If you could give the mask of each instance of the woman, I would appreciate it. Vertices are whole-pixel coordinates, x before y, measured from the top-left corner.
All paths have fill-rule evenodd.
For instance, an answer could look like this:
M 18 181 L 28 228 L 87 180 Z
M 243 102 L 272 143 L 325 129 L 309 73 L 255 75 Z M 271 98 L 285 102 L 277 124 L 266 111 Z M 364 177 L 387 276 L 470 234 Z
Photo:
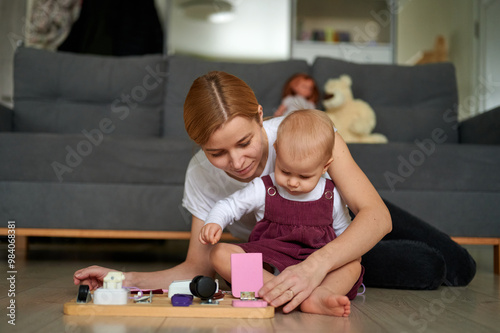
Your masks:
M 242 80 L 223 72 L 211 72 L 195 80 L 186 98 L 184 109 L 185 127 L 190 137 L 202 148 L 192 159 L 187 171 L 183 204 L 192 214 L 191 237 L 186 261 L 168 270 L 147 273 L 131 272 L 125 273 L 124 285 L 145 288 L 167 287 L 173 280 L 190 279 L 197 275 L 212 276 L 215 272 L 209 264 L 210 245 L 202 245 L 198 240 L 198 236 L 210 209 L 216 202 L 243 187 L 254 178 L 271 173 L 274 168 L 275 154 L 273 146 L 277 128 L 282 118 L 276 118 L 264 122 L 262 108 L 258 103 L 253 92 Z M 392 229 L 391 216 L 386 206 L 367 178 L 354 161 L 340 135 L 336 133 L 333 161 L 328 172 L 341 196 L 355 217 L 348 228 L 338 237 L 301 263 L 287 268 L 263 287 L 259 294 L 274 306 L 287 305 L 282 309 L 287 313 L 300 305 L 303 312 L 328 313 L 328 287 L 344 277 L 336 270 L 362 256 L 375 246 Z M 394 287 L 423 288 L 435 288 L 444 282 L 448 258 L 470 259 L 461 252 L 461 248 L 444 235 L 414 218 L 408 222 L 407 216 L 395 207 L 398 220 L 397 225 L 410 225 L 408 232 L 404 227 L 395 244 L 388 240 L 389 246 L 376 246 L 363 262 L 366 269 L 365 281 L 367 285 L 390 287 L 394 280 Z M 75 272 L 74 279 L 75 284 L 89 284 L 92 289 L 102 285 L 102 279 L 111 269 L 93 266 Z M 246 239 L 256 221 L 244 217 L 240 223 L 233 224 L 232 235 Z M 432 262 L 433 266 L 421 275 L 419 263 Z M 453 268 L 452 272 L 468 283 L 472 277 L 465 275 Z M 415 241 L 405 241 L 407 235 L 418 235 L 421 230 L 423 234 Z M 401 265 L 406 271 L 401 276 L 399 268 L 386 267 L 388 262 L 395 266 Z M 442 256 L 436 249 L 446 248 Z M 430 239 L 430 246 L 423 244 Z M 371 268 L 375 274 L 368 274 Z

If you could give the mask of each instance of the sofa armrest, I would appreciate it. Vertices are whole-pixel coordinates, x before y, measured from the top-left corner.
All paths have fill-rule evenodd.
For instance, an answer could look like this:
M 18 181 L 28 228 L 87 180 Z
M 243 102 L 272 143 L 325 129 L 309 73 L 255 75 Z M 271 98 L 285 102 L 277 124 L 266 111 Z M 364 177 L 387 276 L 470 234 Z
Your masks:
M 12 109 L 8 108 L 7 106 L 3 105 L 0 103 L 0 132 L 7 131 L 12 131 L 13 125 L 12 127 L 13 113 Z
M 500 144 L 500 131 L 498 130 L 500 127 L 500 107 L 496 107 L 496 108 L 461 122 L 459 125 L 460 142 L 470 144 L 489 144 L 493 145 Z

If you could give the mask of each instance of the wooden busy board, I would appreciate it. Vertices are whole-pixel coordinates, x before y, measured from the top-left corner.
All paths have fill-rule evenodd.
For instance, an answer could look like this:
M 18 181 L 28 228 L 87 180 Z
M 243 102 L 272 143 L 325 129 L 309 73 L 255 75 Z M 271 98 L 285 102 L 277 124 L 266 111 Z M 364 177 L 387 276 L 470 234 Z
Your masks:
M 87 316 L 93 315 L 98 316 L 133 316 L 156 317 L 187 317 L 210 318 L 273 318 L 275 312 L 273 307 L 269 306 L 262 308 L 253 308 L 233 307 L 232 302 L 235 298 L 226 294 L 224 298 L 219 300 L 219 305 L 200 305 L 200 299 L 196 298 L 193 300 L 193 304 L 187 307 L 174 307 L 166 294 L 162 295 L 153 295 L 153 299 L 151 303 L 135 303 L 131 299 L 127 305 L 97 305 L 92 302 L 82 304 L 76 302 L 76 298 L 71 301 L 64 304 L 64 314 L 68 315 Z

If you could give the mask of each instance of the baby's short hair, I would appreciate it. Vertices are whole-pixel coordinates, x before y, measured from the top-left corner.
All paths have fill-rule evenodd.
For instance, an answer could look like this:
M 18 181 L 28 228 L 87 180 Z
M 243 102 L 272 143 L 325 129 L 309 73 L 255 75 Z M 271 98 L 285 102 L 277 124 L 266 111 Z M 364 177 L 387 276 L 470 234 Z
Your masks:
M 286 149 L 281 152 L 288 154 L 295 159 L 301 159 L 309 156 L 312 154 L 323 158 L 326 163 L 332 156 L 335 139 L 334 124 L 326 113 L 322 111 L 309 109 L 295 111 L 288 115 L 281 123 L 278 128 L 276 143 L 276 149 Z

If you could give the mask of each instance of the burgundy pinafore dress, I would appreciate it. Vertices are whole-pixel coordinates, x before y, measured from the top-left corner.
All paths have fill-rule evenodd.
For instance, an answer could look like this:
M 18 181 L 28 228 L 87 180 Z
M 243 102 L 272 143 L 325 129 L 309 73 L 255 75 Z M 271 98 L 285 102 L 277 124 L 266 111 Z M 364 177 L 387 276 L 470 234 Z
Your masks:
M 336 238 L 333 228 L 333 195 L 334 183 L 327 178 L 323 194 L 319 200 L 303 202 L 288 200 L 280 196 L 269 175 L 262 177 L 266 190 L 265 209 L 264 218 L 257 223 L 250 236 L 248 243 L 238 244 L 246 253 L 262 253 L 264 262 L 274 266 L 281 272 L 287 267 L 298 263 L 306 259 L 310 254 Z

